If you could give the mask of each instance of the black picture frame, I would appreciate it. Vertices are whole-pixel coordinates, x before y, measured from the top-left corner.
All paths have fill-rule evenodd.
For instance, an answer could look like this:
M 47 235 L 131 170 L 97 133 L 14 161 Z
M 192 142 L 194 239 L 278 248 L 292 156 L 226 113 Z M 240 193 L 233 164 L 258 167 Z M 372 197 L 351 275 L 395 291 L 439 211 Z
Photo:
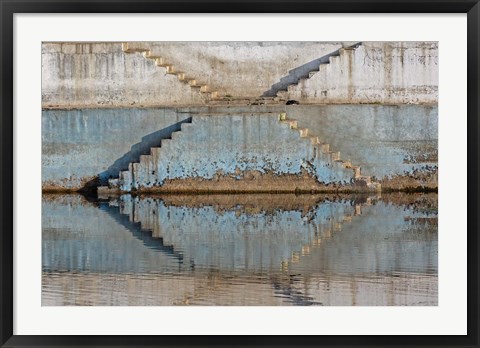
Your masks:
M 40 346 L 44 347 L 65 346 L 93 346 L 97 347 L 128 346 L 159 346 L 163 347 L 176 346 L 324 346 L 347 347 L 364 346 L 479 347 L 479 341 L 479 285 L 479 240 L 478 235 L 479 159 L 479 107 L 480 103 L 479 72 L 479 27 L 480 7 L 479 0 L 393 0 L 302 0 L 298 1 L 236 0 L 231 1 L 215 0 L 168 0 L 79 1 L 51 0 L 27 1 L 0 0 L 1 24 L 1 76 L 0 80 L 1 100 L 1 115 L 0 184 L 1 200 L 0 219 L 2 226 L 0 237 L 1 248 L 0 327 L 0 343 L 2 347 Z M 468 128 L 467 132 L 468 140 L 468 284 L 468 335 L 462 336 L 322 336 L 214 336 L 23 336 L 13 334 L 13 232 L 13 203 L 15 199 L 13 191 L 14 174 L 13 169 L 13 34 L 13 16 L 17 13 L 232 13 L 250 13 L 424 13 L 467 13 L 468 69 Z

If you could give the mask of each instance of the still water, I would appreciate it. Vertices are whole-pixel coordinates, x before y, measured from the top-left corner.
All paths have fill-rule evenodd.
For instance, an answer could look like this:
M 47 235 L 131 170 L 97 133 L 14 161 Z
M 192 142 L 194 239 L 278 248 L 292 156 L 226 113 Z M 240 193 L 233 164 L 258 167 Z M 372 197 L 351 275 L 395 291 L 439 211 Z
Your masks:
M 133 197 L 128 195 L 112 198 L 87 199 L 80 195 L 42 195 L 42 305 L 269 305 L 337 305 L 354 306 L 377 305 L 438 305 L 438 218 L 436 194 L 389 194 L 366 196 L 261 194 L 257 195 L 174 195 Z

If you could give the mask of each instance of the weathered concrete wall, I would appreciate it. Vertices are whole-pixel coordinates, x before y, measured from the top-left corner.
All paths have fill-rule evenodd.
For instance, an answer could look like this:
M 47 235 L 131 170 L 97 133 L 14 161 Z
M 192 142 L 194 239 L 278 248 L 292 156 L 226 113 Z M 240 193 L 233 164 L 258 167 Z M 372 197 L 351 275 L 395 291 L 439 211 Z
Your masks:
M 122 109 L 44 110 L 42 114 L 42 186 L 44 190 L 80 189 L 90 181 L 99 184 L 106 184 L 108 178 L 117 178 L 120 171 L 127 170 L 129 163 L 140 161 L 140 155 L 150 154 L 150 148 L 159 146 L 162 139 L 170 138 L 173 132 L 181 130 L 181 122 L 189 122 L 191 116 L 198 112 L 218 113 L 225 112 L 280 112 L 286 110 L 288 118 L 298 120 L 298 128 L 308 128 L 308 134 L 319 137 L 321 142 L 330 144 L 330 151 L 339 151 L 341 158 L 361 166 L 362 175 L 373 176 L 382 181 L 383 188 L 396 188 L 437 187 L 437 108 L 433 106 L 371 106 L 367 105 L 327 106 L 297 106 L 287 107 L 228 107 L 192 108 Z M 215 148 L 218 154 L 210 154 L 218 159 L 225 155 L 225 149 L 231 150 L 232 145 L 227 144 L 230 140 L 239 142 L 243 136 L 251 137 L 259 132 L 258 125 L 244 129 L 231 124 L 229 136 L 225 128 L 219 127 L 212 131 L 218 139 L 204 146 Z M 272 134 L 267 132 L 263 138 L 266 153 L 280 151 L 275 156 L 282 159 L 289 150 L 290 143 L 271 139 Z M 188 150 L 201 156 L 205 150 L 192 141 Z M 295 135 L 288 129 L 287 136 Z M 258 144 L 258 140 L 253 139 L 251 144 Z M 226 168 L 236 165 L 228 162 Z M 223 148 L 214 142 L 221 141 Z
M 133 109 L 99 109 L 67 110 L 51 110 L 42 112 L 42 189 L 47 190 L 56 190 L 60 189 L 75 190 L 79 189 L 91 182 L 92 184 L 105 183 L 108 178 L 118 176 L 118 171 L 127 169 L 129 162 L 138 161 L 140 155 L 149 153 L 152 146 L 159 146 L 161 139 L 170 137 L 172 132 L 179 130 L 181 123 L 186 121 L 191 116 L 180 113 L 175 109 Z
M 299 127 L 307 127 L 310 132 L 329 144 L 332 149 L 340 152 L 342 159 L 351 161 L 356 165 L 361 165 L 363 175 L 373 176 L 382 181 L 382 190 L 411 187 L 437 188 L 438 182 L 437 178 L 438 166 L 438 106 L 414 105 L 384 106 L 380 105 L 334 105 L 319 107 L 311 107 L 298 105 L 287 108 L 287 112 L 291 117 L 298 120 Z
M 279 96 L 286 100 L 292 99 L 305 103 L 374 103 L 407 104 L 438 103 L 438 43 L 430 42 L 366 42 L 354 49 L 346 49 L 340 50 L 340 56 L 329 57 L 330 64 L 321 64 L 319 71 L 310 78 L 302 79 L 299 84 L 290 86 L 287 92 L 280 92 Z
M 349 42 L 144 42 L 129 44 L 133 53 L 122 52 L 122 43 L 46 43 L 42 45 L 42 104 L 43 108 L 62 107 L 95 107 L 201 105 L 210 102 L 227 102 L 232 99 L 241 98 L 273 97 L 290 84 L 300 82 L 297 87 L 291 85 L 289 92 L 277 94 L 282 97 L 276 101 L 281 104 L 283 99 L 295 99 L 308 103 L 436 103 L 438 98 L 438 48 L 436 43 L 364 43 L 355 50 L 341 50 L 353 43 Z M 195 80 L 197 87 L 193 88 L 186 82 L 186 78 Z M 309 73 L 320 70 L 309 79 Z M 148 53 L 150 58 L 145 57 L 140 50 Z

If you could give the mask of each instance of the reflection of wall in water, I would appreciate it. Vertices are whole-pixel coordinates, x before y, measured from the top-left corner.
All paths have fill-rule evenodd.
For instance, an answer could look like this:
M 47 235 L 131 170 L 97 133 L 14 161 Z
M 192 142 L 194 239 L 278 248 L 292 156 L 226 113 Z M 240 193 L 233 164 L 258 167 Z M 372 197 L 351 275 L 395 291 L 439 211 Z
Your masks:
M 437 273 L 438 267 L 437 214 L 415 212 L 410 208 L 386 203 L 380 200 L 374 205 L 362 206 L 362 213 L 354 217 L 351 223 L 340 225 L 340 230 L 321 247 L 310 249 L 310 253 L 299 258 L 298 262 L 289 264 L 290 272 L 301 271 L 308 268 L 339 274 L 357 274 L 361 273 L 404 272 Z
M 418 229 L 414 219 L 429 216 L 401 206 L 379 202 L 375 205 L 356 206 L 350 201 L 323 202 L 313 208 L 306 214 L 296 211 L 278 210 L 272 213 L 246 213 L 240 209 L 235 210 L 219 211 L 210 206 L 191 208 L 165 205 L 161 200 L 132 198 L 123 195 L 121 213 L 129 214 L 142 224 L 143 229 L 153 230 L 153 236 L 162 237 L 165 244 L 172 245 L 187 258 L 193 259 L 195 265 L 214 268 L 251 270 L 278 269 L 279 265 L 288 263 L 289 267 L 298 262 L 300 270 L 317 271 L 321 270 L 345 273 L 399 271 L 403 270 L 424 272 L 437 270 L 437 242 L 436 225 L 426 225 Z M 361 211 L 361 216 L 353 216 Z
M 120 223 L 122 217 L 119 213 L 115 216 L 87 202 L 79 195 L 65 195 L 50 199 L 43 195 L 42 204 L 42 267 L 44 271 L 60 270 L 65 271 L 130 272 L 134 273 L 147 271 L 172 272 L 188 269 L 189 265 L 179 264 L 179 258 L 167 249 L 162 250 L 160 241 L 154 240 L 149 232 L 143 231 L 133 224 L 125 226 Z M 123 216 L 123 223 L 128 224 L 128 217 Z
M 247 213 L 240 208 L 220 211 L 211 206 L 196 207 L 168 206 L 163 201 L 149 198 L 140 199 L 122 195 L 120 207 L 121 214 L 129 214 L 136 221 L 141 222 L 142 229 L 152 230 L 153 236 L 163 238 L 164 244 L 173 246 L 176 251 L 182 253 L 184 257 L 192 260 L 196 266 L 212 268 L 262 271 L 267 270 L 280 270 L 283 261 L 289 260 L 295 252 L 301 251 L 303 246 L 315 244 L 317 239 L 328 230 L 332 229 L 334 224 L 341 222 L 345 216 L 353 215 L 355 210 L 350 201 L 324 202 L 305 213 L 293 210 L 282 210 L 280 201 L 278 210 L 271 212 Z
M 415 211 L 404 205 L 394 205 L 380 201 L 374 205 L 364 206 L 356 205 L 347 200 L 322 203 L 311 207 L 309 211 L 283 210 L 281 200 L 277 208 L 267 212 L 250 212 L 240 206 L 226 209 L 219 209 L 207 204 L 195 207 L 167 205 L 160 199 L 141 199 L 123 195 L 121 200 L 100 204 L 100 209 L 78 199 L 43 201 L 43 270 L 62 269 L 67 270 L 123 272 L 153 271 L 172 272 L 206 268 L 228 271 L 286 271 L 308 273 L 330 272 L 349 273 L 371 273 L 396 271 L 435 272 L 437 268 L 437 237 L 435 224 L 417 224 L 418 218 L 436 218 L 436 214 L 432 215 Z

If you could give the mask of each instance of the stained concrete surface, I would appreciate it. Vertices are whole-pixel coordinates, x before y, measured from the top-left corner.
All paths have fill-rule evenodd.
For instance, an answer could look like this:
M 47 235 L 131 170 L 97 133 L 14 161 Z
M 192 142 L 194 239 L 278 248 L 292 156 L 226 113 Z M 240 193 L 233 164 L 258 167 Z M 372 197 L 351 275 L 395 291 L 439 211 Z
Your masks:
M 141 154 L 149 154 L 151 146 L 159 146 L 162 139 L 170 138 L 173 132 L 181 129 L 181 123 L 188 122 L 193 115 L 204 113 L 228 114 L 246 112 L 285 112 L 288 118 L 297 120 L 298 128 L 307 128 L 310 135 L 318 136 L 320 141 L 330 144 L 330 150 L 339 151 L 342 160 L 349 160 L 355 165 L 360 165 L 363 174 L 376 177 L 386 188 L 391 180 L 401 181 L 396 188 L 417 187 L 437 188 L 438 182 L 436 176 L 438 165 L 438 110 L 436 106 L 404 105 L 400 106 L 380 105 L 325 105 L 309 106 L 296 105 L 292 106 L 220 107 L 99 109 L 57 110 L 43 110 L 42 115 L 42 189 L 47 190 L 78 190 L 91 180 L 104 186 L 108 179 L 118 177 L 119 171 L 128 169 L 129 162 L 139 162 Z M 289 144 L 272 141 L 268 135 L 258 140 L 274 154 L 278 146 L 288 148 Z M 238 129 L 238 134 L 233 133 L 222 140 L 228 142 L 233 135 L 240 137 L 255 133 L 247 129 Z M 205 150 L 192 143 L 189 150 L 200 153 Z M 217 136 L 221 138 L 224 128 L 218 130 Z M 405 184 L 402 180 L 406 178 L 412 181 Z M 218 152 L 210 157 L 222 157 Z M 220 149 L 214 151 L 224 151 L 225 147 Z

